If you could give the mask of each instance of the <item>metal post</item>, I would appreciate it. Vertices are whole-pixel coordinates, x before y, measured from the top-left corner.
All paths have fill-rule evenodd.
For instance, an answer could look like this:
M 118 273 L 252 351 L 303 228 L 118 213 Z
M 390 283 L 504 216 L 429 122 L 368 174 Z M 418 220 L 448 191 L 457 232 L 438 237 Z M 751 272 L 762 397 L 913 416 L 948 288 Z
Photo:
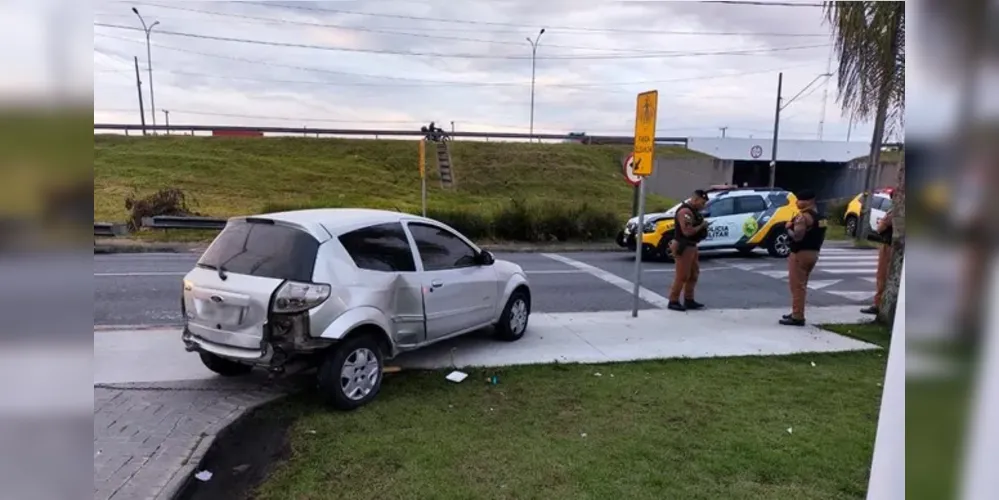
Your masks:
M 153 126 L 156 127 L 156 113 L 153 81 L 152 70 L 151 51 L 150 35 L 153 28 L 159 24 L 159 21 L 152 22 L 152 25 L 147 26 L 143 18 L 137 9 L 133 6 L 132 10 L 140 20 L 141 23 L 146 36 L 147 54 L 147 67 L 149 79 L 150 91 L 150 98 L 152 121 Z
M 530 114 L 530 142 L 534 142 L 534 117 L 535 95 L 536 56 L 537 49 L 540 38 L 546 31 L 543 27 L 533 41 L 530 37 L 526 38 L 532 47 L 532 66 L 531 91 Z
M 422 210 L 422 216 L 425 217 L 427 216 L 427 189 L 426 176 L 424 175 L 421 180 L 421 188 Z
M 635 236 L 636 240 L 635 265 L 635 270 L 633 294 L 633 301 L 632 318 L 637 317 L 640 301 L 639 294 L 641 286 L 642 258 L 644 227 L 645 193 L 645 177 L 642 177 L 638 185 L 638 218 Z
M 144 114 L 143 99 L 141 89 L 141 82 L 138 63 L 137 57 L 134 57 L 135 70 L 136 76 L 136 82 L 138 94 L 138 100 L 140 113 L 140 117 L 142 128 L 143 136 L 147 135 L 146 124 Z
M 170 127 L 169 118 L 169 110 L 163 110 L 163 112 L 165 116 L 165 124 L 168 128 L 166 131 L 167 135 L 170 135 L 169 125 Z
M 637 185 L 633 187 L 633 196 L 632 213 L 632 217 L 638 217 L 638 209 L 640 194 L 640 190 Z
M 778 144 L 780 114 L 781 108 L 781 99 L 783 72 L 779 73 L 774 123 L 772 146 L 772 153 L 769 176 L 769 183 L 768 185 L 771 189 L 775 187 Z

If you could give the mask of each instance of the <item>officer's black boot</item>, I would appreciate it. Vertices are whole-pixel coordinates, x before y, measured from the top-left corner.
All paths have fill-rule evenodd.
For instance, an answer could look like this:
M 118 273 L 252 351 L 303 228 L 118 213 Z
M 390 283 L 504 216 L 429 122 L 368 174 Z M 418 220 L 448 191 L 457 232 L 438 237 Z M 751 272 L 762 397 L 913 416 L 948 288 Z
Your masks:
M 875 306 L 870 306 L 860 310 L 861 313 L 865 314 L 874 315 L 878 315 L 879 311 L 879 309 Z
M 696 310 L 704 308 L 704 304 L 698 302 L 692 299 L 688 300 L 685 300 L 683 306 L 688 310 Z
M 784 317 L 778 322 L 782 325 L 793 326 L 805 326 L 806 324 L 805 319 L 796 319 L 792 317 Z
M 686 311 L 686 308 L 680 302 L 676 301 L 670 301 L 668 304 L 667 308 L 670 310 L 677 311 L 682 311 L 680 312 Z

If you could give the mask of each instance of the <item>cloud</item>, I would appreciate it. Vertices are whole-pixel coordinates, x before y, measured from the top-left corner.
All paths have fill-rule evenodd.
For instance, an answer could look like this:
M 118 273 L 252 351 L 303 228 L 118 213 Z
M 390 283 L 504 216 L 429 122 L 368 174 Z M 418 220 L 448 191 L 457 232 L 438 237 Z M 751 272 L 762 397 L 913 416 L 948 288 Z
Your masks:
M 162 22 L 152 33 L 156 109 L 169 109 L 172 124 L 285 125 L 319 127 L 414 128 L 432 120 L 466 130 L 527 131 L 530 116 L 531 46 L 527 39 L 546 27 L 537 49 L 535 95 L 535 131 L 546 132 L 584 131 L 596 134 L 628 134 L 632 130 L 635 94 L 648 89 L 660 90 L 659 130 L 665 135 L 714 136 L 726 125 L 729 137 L 765 136 L 772 128 L 777 73 L 784 71 L 784 97 L 792 96 L 825 70 L 829 51 L 820 9 L 738 6 L 684 2 L 644 2 L 610 3 L 598 0 L 508 0 L 336 2 L 170 2 L 153 0 L 136 2 L 96 1 L 94 22 L 135 27 L 139 22 L 129 10 L 135 5 L 147 20 Z M 146 79 L 145 39 L 141 32 L 94 26 L 94 121 L 135 122 L 137 113 L 133 56 L 138 56 Z M 822 109 L 822 87 L 789 106 L 780 128 L 786 138 L 815 138 Z M 825 128 L 827 139 L 844 139 L 849 122 L 840 116 L 834 81 L 830 83 Z M 169 35 L 168 31 L 355 50 L 345 51 L 261 45 Z M 853 131 L 854 140 L 868 140 L 870 127 L 865 124 Z M 463 57 L 400 55 L 391 52 L 467 55 Z

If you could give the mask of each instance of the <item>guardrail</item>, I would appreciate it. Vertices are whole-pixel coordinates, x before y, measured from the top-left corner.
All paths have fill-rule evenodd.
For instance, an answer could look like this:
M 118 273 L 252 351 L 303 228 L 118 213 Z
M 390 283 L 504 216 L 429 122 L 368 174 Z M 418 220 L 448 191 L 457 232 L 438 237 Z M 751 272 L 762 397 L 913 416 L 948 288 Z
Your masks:
M 154 229 L 184 229 L 207 230 L 220 230 L 224 228 L 228 219 L 205 217 L 160 216 L 142 218 L 141 223 L 143 227 Z
M 111 238 L 126 235 L 128 232 L 127 226 L 123 224 L 118 224 L 106 222 L 94 222 L 94 237 Z
M 255 132 L 281 134 L 327 135 L 338 136 L 417 137 L 422 137 L 427 134 L 418 129 L 404 130 L 346 129 L 337 129 L 286 127 L 213 126 L 195 125 L 160 125 L 120 124 L 94 123 L 94 131 L 150 131 L 203 133 L 222 132 L 235 132 L 240 133 Z M 580 136 L 568 134 L 559 134 L 487 132 L 456 131 L 447 133 L 450 138 L 513 139 L 555 140 L 612 144 L 632 144 L 635 139 L 631 136 L 592 135 Z M 655 137 L 658 144 L 675 144 L 687 147 L 687 137 Z

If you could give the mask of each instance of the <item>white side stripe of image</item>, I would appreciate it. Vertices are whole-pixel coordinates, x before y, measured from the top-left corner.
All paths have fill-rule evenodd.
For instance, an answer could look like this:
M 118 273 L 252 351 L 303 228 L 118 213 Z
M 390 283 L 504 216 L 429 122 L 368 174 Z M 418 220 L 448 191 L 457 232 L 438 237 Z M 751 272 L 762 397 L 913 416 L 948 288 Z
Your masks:
M 633 292 L 633 282 L 609 272 L 579 261 L 557 254 L 544 253 L 543 256 L 558 261 L 590 274 L 629 293 Z M 639 297 L 646 302 L 660 308 L 665 308 L 668 304 L 668 299 L 644 287 L 640 287 L 639 292 Z

